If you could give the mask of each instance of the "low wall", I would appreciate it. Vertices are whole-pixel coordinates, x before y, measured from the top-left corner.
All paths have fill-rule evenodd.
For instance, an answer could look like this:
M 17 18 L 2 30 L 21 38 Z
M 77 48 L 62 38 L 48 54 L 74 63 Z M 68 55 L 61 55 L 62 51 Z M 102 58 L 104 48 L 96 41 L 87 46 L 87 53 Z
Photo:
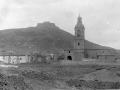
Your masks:
M 93 65 L 91 64 L 100 65 L 106 65 L 115 66 L 119 66 L 120 64 L 120 63 L 108 63 L 102 62 L 98 60 L 87 60 L 79 61 L 75 61 L 63 60 L 64 61 L 59 61 L 59 64 L 62 65 L 87 65 L 87 64 L 91 65 L 89 64 Z

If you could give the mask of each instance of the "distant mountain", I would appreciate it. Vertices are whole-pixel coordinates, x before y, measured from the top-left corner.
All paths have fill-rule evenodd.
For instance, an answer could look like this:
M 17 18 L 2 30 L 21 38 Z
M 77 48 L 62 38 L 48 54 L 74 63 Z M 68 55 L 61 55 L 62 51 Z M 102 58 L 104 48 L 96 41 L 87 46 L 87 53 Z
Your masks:
M 21 28 L 17 29 L 13 29 L 1 30 L 0 33 L 0 49 L 3 53 L 5 51 L 9 51 L 26 52 L 30 52 L 39 51 L 44 52 L 42 51 L 50 52 L 54 52 L 61 51 L 65 49 L 68 49 L 73 50 L 74 42 L 74 35 L 71 34 L 63 30 L 62 30 L 53 23 L 48 22 L 44 22 L 42 23 L 38 23 L 36 27 Z M 112 48 L 106 47 L 104 47 L 93 43 L 86 40 L 85 43 L 85 48 L 88 49 L 110 49 Z

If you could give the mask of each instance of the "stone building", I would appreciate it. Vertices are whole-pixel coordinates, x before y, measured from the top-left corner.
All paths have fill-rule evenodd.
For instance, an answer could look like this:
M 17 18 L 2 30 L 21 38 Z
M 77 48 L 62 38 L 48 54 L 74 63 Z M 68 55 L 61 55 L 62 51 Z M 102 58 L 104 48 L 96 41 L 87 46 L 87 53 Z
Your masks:
M 98 58 L 101 62 L 110 63 L 114 63 L 115 62 L 114 51 L 113 50 L 105 49 L 103 50 L 98 50 L 97 53 L 97 60 Z
M 95 59 L 99 61 L 100 60 L 102 62 L 106 62 L 111 63 L 115 62 L 115 54 L 113 49 L 100 48 L 99 46 L 99 48 L 95 48 L 91 46 L 87 45 L 85 44 L 87 44 L 85 40 L 85 28 L 83 24 L 82 23 L 82 19 L 79 14 L 79 17 L 77 19 L 77 23 L 75 27 L 75 33 L 74 46 L 74 50 L 64 50 L 64 59 L 66 60 L 79 61 L 83 61 L 83 58 L 88 58 Z
M 33 53 L 35 54 L 31 54 L 30 57 L 30 63 L 46 63 L 47 62 L 46 57 L 47 56 L 39 54 L 37 53 Z

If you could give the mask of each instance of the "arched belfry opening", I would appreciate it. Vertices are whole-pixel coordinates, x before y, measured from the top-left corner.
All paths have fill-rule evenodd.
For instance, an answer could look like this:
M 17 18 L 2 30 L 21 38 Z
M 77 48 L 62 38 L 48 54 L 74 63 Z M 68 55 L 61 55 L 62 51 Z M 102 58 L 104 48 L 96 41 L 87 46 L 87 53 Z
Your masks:
M 72 60 L 72 56 L 68 56 L 67 59 L 68 60 Z

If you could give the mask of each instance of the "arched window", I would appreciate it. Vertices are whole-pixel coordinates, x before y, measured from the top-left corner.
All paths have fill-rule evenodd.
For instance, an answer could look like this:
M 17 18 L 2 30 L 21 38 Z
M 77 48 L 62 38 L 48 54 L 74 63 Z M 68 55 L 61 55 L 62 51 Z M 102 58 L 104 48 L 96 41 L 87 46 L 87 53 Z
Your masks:
M 77 32 L 77 37 L 80 37 L 81 31 L 79 29 Z

